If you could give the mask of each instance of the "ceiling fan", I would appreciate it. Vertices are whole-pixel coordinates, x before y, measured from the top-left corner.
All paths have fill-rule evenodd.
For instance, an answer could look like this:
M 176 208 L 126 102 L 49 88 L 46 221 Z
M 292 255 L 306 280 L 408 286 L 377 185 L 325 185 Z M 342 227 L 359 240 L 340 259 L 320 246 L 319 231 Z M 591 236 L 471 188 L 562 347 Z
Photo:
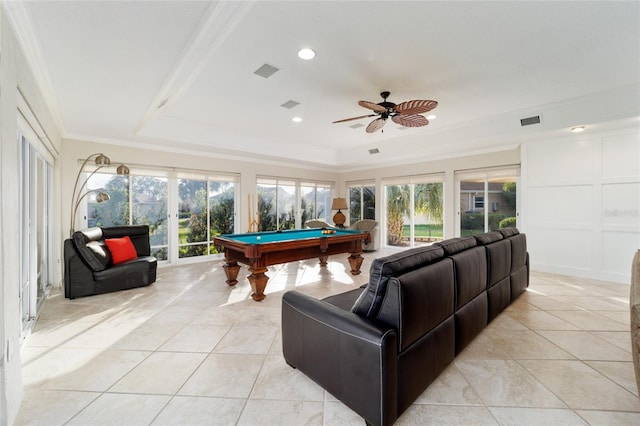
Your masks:
M 334 121 L 333 123 L 338 123 L 370 117 L 379 116 L 368 125 L 366 129 L 366 133 L 373 133 L 382 128 L 389 117 L 397 124 L 407 127 L 420 127 L 428 125 L 429 121 L 425 117 L 419 114 L 430 111 L 439 105 L 437 101 L 429 100 L 413 100 L 404 102 L 397 104 L 386 101 L 391 92 L 384 91 L 379 94 L 383 98 L 383 102 L 377 103 L 365 101 L 359 101 L 358 104 L 363 107 L 371 110 L 375 113 L 366 115 Z

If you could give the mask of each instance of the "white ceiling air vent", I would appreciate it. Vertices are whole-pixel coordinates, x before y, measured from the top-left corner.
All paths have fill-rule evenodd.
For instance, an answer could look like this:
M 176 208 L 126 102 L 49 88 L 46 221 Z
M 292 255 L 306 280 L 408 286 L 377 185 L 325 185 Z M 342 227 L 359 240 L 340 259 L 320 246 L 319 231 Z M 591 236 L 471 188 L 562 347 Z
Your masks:
M 291 100 L 289 100 L 280 106 L 288 109 L 291 109 L 299 105 L 301 103 Z
M 265 64 L 260 67 L 256 70 L 253 73 L 264 78 L 268 78 L 270 77 L 278 71 L 279 71 L 279 68 L 277 68 L 271 65 L 265 63 Z
M 373 148 L 375 149 L 370 149 L 368 150 L 369 154 L 376 154 L 380 152 L 378 148 Z
M 539 124 L 541 123 L 541 119 L 539 115 L 535 116 L 520 119 L 521 125 L 522 127 L 530 125 Z

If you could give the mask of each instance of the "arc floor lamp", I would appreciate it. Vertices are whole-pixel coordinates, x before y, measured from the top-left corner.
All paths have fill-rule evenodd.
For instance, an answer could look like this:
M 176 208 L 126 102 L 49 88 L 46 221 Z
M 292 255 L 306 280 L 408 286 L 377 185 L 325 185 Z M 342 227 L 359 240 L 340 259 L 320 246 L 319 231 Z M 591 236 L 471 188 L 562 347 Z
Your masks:
M 104 192 L 103 188 L 93 189 L 83 192 L 90 178 L 101 169 L 111 164 L 110 158 L 101 153 L 95 153 L 85 159 L 80 168 L 76 177 L 71 199 L 71 207 L 70 236 L 74 233 L 75 229 L 76 214 L 81 201 L 91 193 L 96 193 L 96 202 L 101 203 L 107 201 L 111 198 L 108 193 Z M 83 180 L 81 185 L 78 187 L 86 165 L 93 160 L 97 167 Z M 121 163 L 116 170 L 117 175 L 128 175 L 130 171 L 128 167 Z

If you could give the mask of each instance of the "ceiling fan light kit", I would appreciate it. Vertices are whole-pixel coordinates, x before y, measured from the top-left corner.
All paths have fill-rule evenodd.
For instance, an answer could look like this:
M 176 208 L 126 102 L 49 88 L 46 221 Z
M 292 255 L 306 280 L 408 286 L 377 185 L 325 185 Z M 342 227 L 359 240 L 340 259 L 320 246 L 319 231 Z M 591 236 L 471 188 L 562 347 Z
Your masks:
M 375 103 L 367 101 L 358 101 L 359 106 L 372 110 L 374 114 L 369 114 L 335 121 L 332 123 L 338 123 L 372 117 L 379 116 L 366 127 L 366 133 L 373 133 L 382 129 L 389 117 L 397 124 L 406 127 L 421 127 L 429 124 L 429 120 L 420 114 L 430 111 L 438 106 L 438 102 L 433 100 L 413 100 L 404 102 L 397 104 L 387 101 L 390 94 L 388 91 L 384 91 L 379 94 L 383 98 L 383 102 Z

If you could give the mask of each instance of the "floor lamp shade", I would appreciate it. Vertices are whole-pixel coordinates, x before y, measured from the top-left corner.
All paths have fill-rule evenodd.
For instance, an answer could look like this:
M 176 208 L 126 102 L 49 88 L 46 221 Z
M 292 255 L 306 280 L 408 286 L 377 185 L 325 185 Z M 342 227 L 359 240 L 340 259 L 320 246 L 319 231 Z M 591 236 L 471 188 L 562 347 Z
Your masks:
M 80 168 L 76 177 L 71 199 L 70 237 L 75 230 L 75 224 L 77 211 L 82 200 L 92 193 L 96 193 L 96 202 L 100 203 L 108 201 L 110 197 L 108 193 L 104 192 L 102 188 L 88 190 L 84 191 L 90 178 L 101 169 L 111 164 L 110 158 L 101 153 L 95 153 L 85 159 Z M 81 178 L 86 166 L 93 161 L 97 167 L 81 182 Z M 117 175 L 129 175 L 129 168 L 121 163 L 116 170 Z
M 332 210 L 338 210 L 338 212 L 334 215 L 332 220 L 337 227 L 343 227 L 346 220 L 345 215 L 340 211 L 343 209 L 347 210 L 348 206 L 345 198 L 334 198 L 332 202 Z

